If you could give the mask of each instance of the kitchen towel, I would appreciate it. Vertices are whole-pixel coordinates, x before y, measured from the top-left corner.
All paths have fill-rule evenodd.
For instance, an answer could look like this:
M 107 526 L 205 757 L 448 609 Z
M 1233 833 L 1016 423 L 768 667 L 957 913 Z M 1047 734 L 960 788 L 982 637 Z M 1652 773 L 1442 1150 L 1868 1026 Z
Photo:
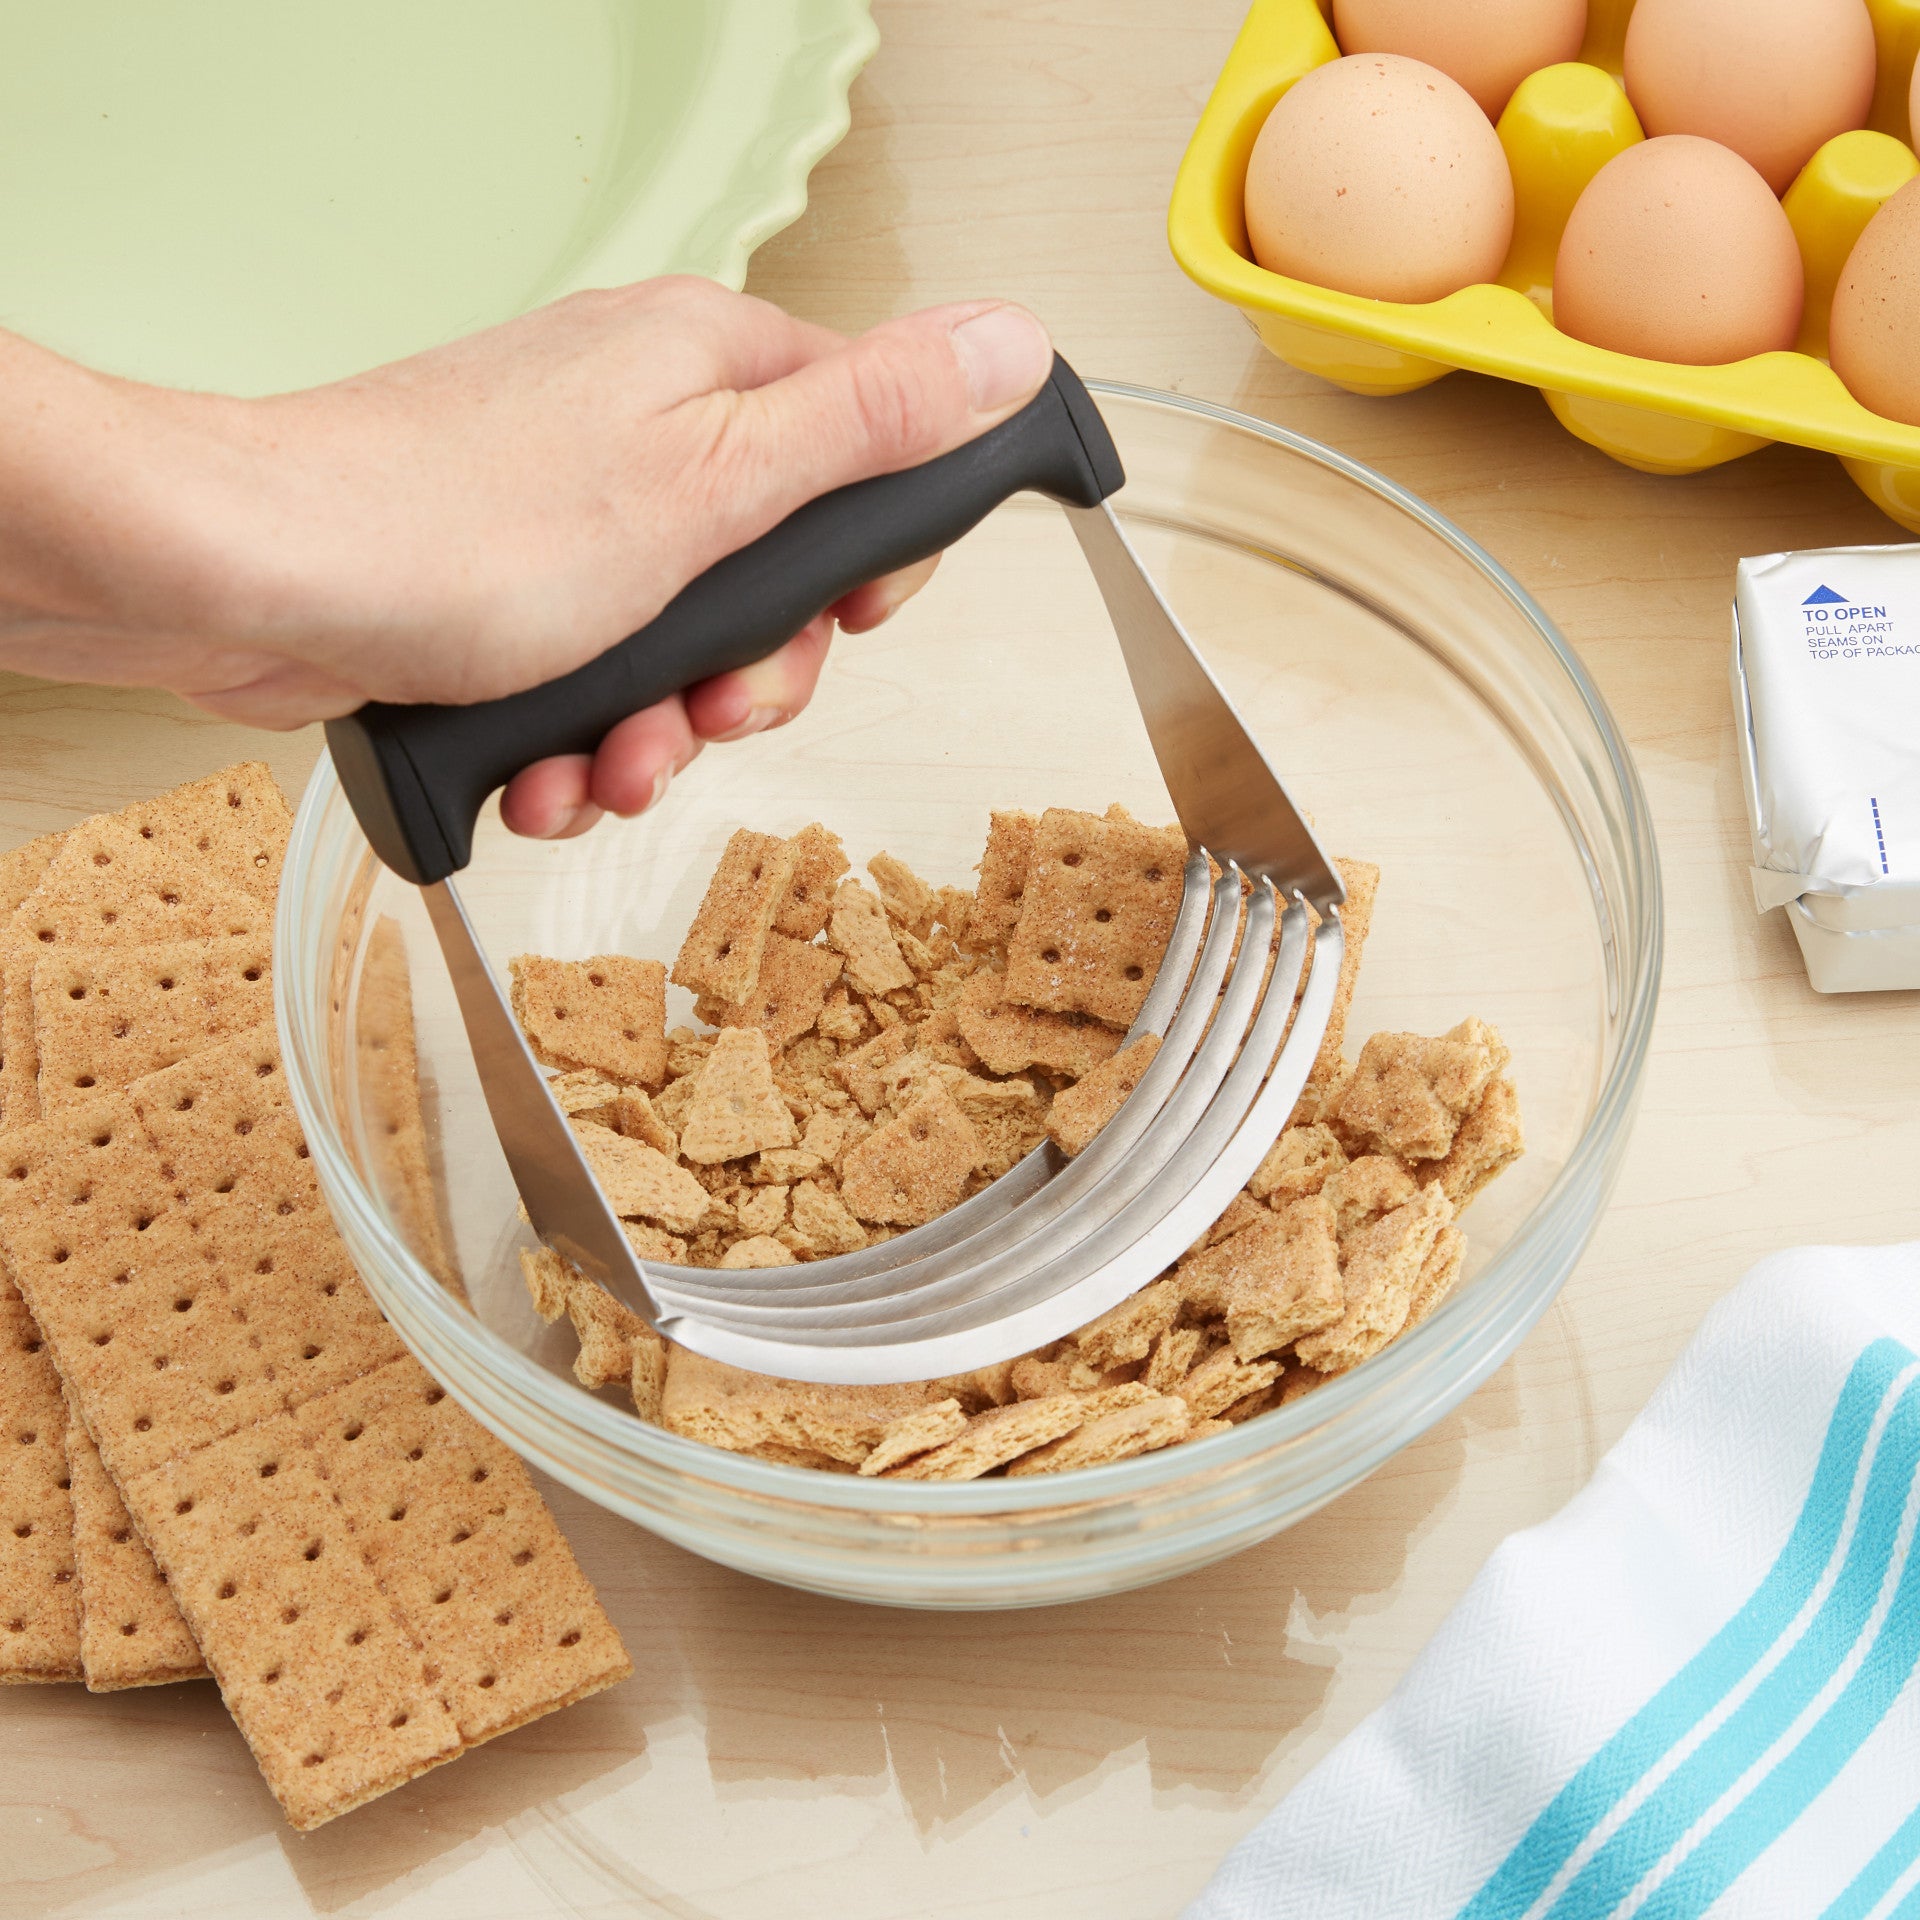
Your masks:
M 1920 1552 L 1920 1245 L 1871 1249 L 1804 1249 L 1768 1258 L 1711 1312 L 1685 1354 L 1582 1492 L 1554 1519 L 1505 1540 L 1396 1690 L 1229 1857 L 1186 1920 L 1628 1920 L 1920 1920 Z

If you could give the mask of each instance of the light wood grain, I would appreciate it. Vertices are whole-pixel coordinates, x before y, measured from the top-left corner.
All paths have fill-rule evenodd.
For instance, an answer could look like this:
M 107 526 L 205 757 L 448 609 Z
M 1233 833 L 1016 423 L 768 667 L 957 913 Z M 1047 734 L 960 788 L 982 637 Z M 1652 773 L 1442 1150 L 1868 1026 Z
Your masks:
M 1288 371 L 1172 266 L 1162 237 L 1166 195 L 1184 140 L 1238 21 L 1235 1 L 878 0 L 883 47 L 854 91 L 854 132 L 816 173 L 807 217 L 760 253 L 752 289 L 815 319 L 850 329 L 923 302 L 999 290 L 1031 303 L 1083 371 L 1219 399 L 1329 441 L 1427 496 L 1516 572 L 1579 647 L 1634 743 L 1658 819 L 1668 891 L 1667 987 L 1636 1137 L 1615 1202 L 1576 1278 L 1512 1363 L 1463 1409 L 1314 1521 L 1225 1565 L 1150 1592 L 1056 1612 L 978 1617 L 892 1615 L 792 1595 L 707 1566 L 559 1493 L 555 1506 L 633 1647 L 639 1677 L 304 1840 L 285 1831 L 208 1685 L 99 1698 L 35 1688 L 0 1700 L 0 1911 L 8 1915 L 658 1915 L 680 1920 L 974 1916 L 1153 1920 L 1176 1913 L 1228 1846 L 1388 1690 L 1502 1535 L 1557 1509 L 1643 1402 L 1708 1307 L 1760 1253 L 1799 1241 L 1900 1239 L 1920 1232 L 1920 1019 L 1910 994 L 1825 1000 L 1811 993 L 1784 923 L 1752 914 L 1724 670 L 1733 561 L 1744 552 L 1898 537 L 1825 457 L 1778 448 L 1688 481 L 1634 475 L 1565 436 L 1533 393 L 1461 375 L 1392 402 L 1350 398 Z M 244 739 L 166 698 L 0 683 L 0 832 L 15 839 L 262 749 L 296 793 L 317 741 Z

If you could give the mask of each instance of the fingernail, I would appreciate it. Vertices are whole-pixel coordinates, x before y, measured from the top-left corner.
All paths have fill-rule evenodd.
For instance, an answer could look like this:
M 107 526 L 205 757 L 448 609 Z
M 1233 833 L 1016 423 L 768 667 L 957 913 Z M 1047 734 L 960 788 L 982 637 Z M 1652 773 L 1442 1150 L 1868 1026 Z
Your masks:
M 1032 315 L 1016 305 L 1002 304 L 979 313 L 955 325 L 950 336 L 966 376 L 971 404 L 976 412 L 994 411 L 1027 397 L 1044 382 L 1052 364 L 1052 347 L 1044 330 Z
M 784 718 L 783 710 L 773 706 L 757 706 L 752 708 L 744 720 L 730 730 L 712 737 L 723 743 L 734 742 L 751 736 L 765 730 Z
M 663 767 L 656 775 L 649 798 L 643 811 L 650 810 L 658 806 L 664 798 L 670 787 L 674 770 L 670 767 Z
M 538 837 L 549 839 L 563 838 L 579 817 L 580 811 L 579 807 L 569 807 L 559 811 L 549 825 Z

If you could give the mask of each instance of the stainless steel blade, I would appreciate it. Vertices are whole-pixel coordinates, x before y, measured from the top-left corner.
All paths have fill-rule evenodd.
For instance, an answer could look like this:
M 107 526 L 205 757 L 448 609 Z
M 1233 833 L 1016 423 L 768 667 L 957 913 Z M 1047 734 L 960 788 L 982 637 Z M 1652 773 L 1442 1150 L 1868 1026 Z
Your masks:
M 1322 914 L 1346 897 L 1337 871 L 1142 564 L 1107 503 L 1094 508 L 1065 508 L 1107 607 L 1163 778 L 1190 843 L 1207 848 L 1220 862 L 1233 862 L 1257 879 L 1270 879 L 1285 900 L 1299 892 Z
M 645 1272 L 554 1099 L 475 936 L 462 903 L 448 881 L 420 889 L 453 983 L 492 1121 L 536 1234 L 652 1322 L 659 1313 Z

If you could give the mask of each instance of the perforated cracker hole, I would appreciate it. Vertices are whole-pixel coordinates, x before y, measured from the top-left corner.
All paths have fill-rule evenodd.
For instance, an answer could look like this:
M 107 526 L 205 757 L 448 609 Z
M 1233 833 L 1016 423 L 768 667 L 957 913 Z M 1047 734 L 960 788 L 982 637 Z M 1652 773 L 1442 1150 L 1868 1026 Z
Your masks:
M 451 1537 L 451 1544 L 461 1544 L 472 1537 L 471 1530 L 463 1527 L 455 1531 Z
M 1048 948 L 1043 951 L 1041 957 L 1046 964 L 1057 964 L 1061 958 L 1058 950 L 1054 948 Z
M 1129 965 L 1124 970 L 1124 977 L 1131 982 L 1137 982 L 1144 978 L 1144 970 L 1139 965 Z
M 488 1673 L 480 1677 L 477 1683 L 481 1689 L 490 1689 L 497 1683 L 495 1674 Z
M 173 1304 L 173 1310 L 177 1313 L 185 1313 L 191 1309 L 194 1303 L 193 1297 L 187 1296 L 185 1297 L 177 1298 Z
M 423 1449 L 418 1446 L 410 1450 L 407 1457 L 411 1461 L 419 1461 L 423 1456 Z
M 31 1430 L 26 1430 L 19 1433 L 19 1443 L 23 1445 L 34 1445 L 38 1439 L 37 1431 Z
M 444 1390 L 434 1386 L 429 1388 L 424 1397 L 427 1405 L 435 1405 L 445 1398 Z
M 138 1622 L 128 1622 L 122 1624 L 119 1630 L 123 1636 L 132 1637 L 138 1630 Z
M 97 1347 L 103 1347 L 111 1342 L 112 1336 L 110 1331 L 102 1331 L 93 1336 L 93 1344 Z
M 231 1581 L 226 1581 L 220 1586 L 217 1593 L 217 1597 L 223 1600 L 235 1597 L 237 1593 L 237 1585 Z
M 313 1360 L 321 1355 L 322 1349 L 317 1345 L 310 1343 L 303 1348 L 302 1357 L 307 1360 Z
M 364 1643 L 368 1636 L 368 1630 L 363 1627 L 356 1627 L 347 1635 L 347 1644 L 356 1646 Z
M 133 1422 L 135 1432 L 145 1433 L 151 1430 L 153 1422 L 149 1416 L 142 1415 Z
M 127 1544 L 131 1539 L 131 1530 L 127 1528 L 121 1528 L 113 1531 L 111 1538 L 115 1544 Z
M 504 1627 L 509 1625 L 513 1618 L 512 1609 L 504 1609 L 494 1615 L 494 1623 L 499 1626 Z
M 219 1380 L 216 1386 L 216 1391 L 223 1395 L 232 1393 L 236 1388 L 236 1382 L 230 1378 Z
M 389 1722 L 389 1728 L 396 1730 L 402 1728 L 408 1724 L 409 1716 L 405 1711 L 393 1716 Z
M 276 1668 L 265 1673 L 262 1677 L 263 1683 L 269 1685 L 277 1684 L 281 1677 L 281 1671 Z
M 244 969 L 242 976 L 246 981 L 253 982 L 258 981 L 261 977 L 261 969 L 256 966 Z
M 281 1617 L 284 1624 L 293 1624 L 300 1616 L 299 1606 L 289 1605 L 282 1609 Z
M 441 1590 L 434 1595 L 435 1604 L 446 1604 L 452 1598 L 453 1590 L 450 1586 Z
M 318 1753 L 310 1753 L 303 1758 L 302 1766 L 310 1768 L 323 1764 L 326 1756 Z
M 578 1644 L 582 1636 L 578 1629 L 573 1629 L 562 1635 L 558 1644 L 565 1649 Z
M 407 1511 L 406 1506 L 399 1506 L 391 1510 L 389 1514 L 389 1522 L 399 1522 L 405 1519 Z
M 474 1483 L 479 1483 L 488 1479 L 489 1471 L 485 1466 L 475 1468 L 470 1477 Z
M 184 1515 L 193 1511 L 194 1501 L 190 1496 L 177 1501 L 174 1511 L 178 1515 Z
M 343 1439 L 348 1442 L 356 1440 L 362 1435 L 364 1428 L 361 1423 L 355 1422 L 344 1431 Z
M 30 1537 L 34 1531 L 32 1523 L 28 1522 L 16 1526 L 13 1530 L 14 1537 L 22 1539 Z
M 512 1556 L 512 1563 L 516 1566 L 523 1566 L 530 1563 L 534 1556 L 532 1549 L 521 1549 Z
M 264 1479 L 274 1477 L 278 1472 L 278 1462 L 269 1462 L 264 1464 L 258 1469 L 259 1477 Z

